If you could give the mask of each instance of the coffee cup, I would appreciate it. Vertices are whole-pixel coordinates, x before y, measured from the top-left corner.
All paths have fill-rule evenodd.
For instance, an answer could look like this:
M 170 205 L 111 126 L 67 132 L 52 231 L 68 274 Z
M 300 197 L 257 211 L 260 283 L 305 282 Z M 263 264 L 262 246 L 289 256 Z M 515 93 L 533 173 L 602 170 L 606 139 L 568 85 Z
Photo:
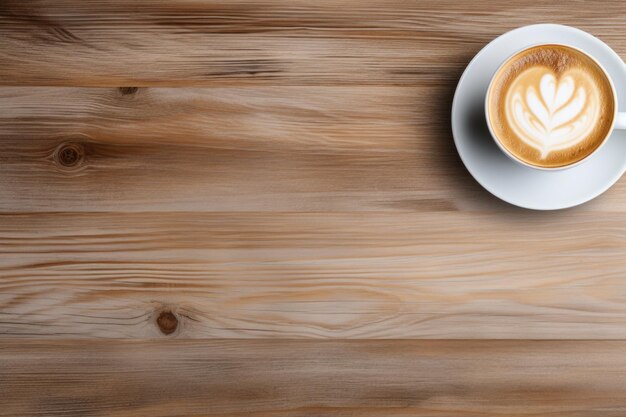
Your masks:
M 598 61 L 581 49 L 561 44 L 540 44 L 521 49 L 508 57 L 498 68 L 491 79 L 485 98 L 485 113 L 488 128 L 498 147 L 513 160 L 525 166 L 542 170 L 559 170 L 573 167 L 584 162 L 601 149 L 615 129 L 626 129 L 626 113 L 619 113 L 617 95 L 611 77 Z

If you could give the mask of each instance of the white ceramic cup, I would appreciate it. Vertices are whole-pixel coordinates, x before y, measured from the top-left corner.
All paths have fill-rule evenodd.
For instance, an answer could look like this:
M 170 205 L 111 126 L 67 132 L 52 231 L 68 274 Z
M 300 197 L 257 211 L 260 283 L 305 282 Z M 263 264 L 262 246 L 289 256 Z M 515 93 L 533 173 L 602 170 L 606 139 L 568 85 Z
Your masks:
M 618 100 L 613 81 L 610 75 L 602 65 L 594 58 L 585 51 L 573 46 L 565 44 L 547 43 L 543 44 L 537 44 L 525 47 L 516 51 L 507 57 L 494 73 L 491 80 L 485 97 L 484 106 L 487 126 L 492 137 L 497 145 L 509 158 L 522 165 L 532 168 L 547 171 L 556 171 L 571 168 L 584 162 L 601 149 L 608 140 L 614 129 L 626 130 L 626 112 L 618 112 Z M 530 164 L 518 158 L 504 147 L 493 130 L 490 122 L 489 111 L 489 101 L 496 76 L 504 66 L 506 66 L 513 57 L 524 51 L 539 46 L 561 46 L 575 50 L 595 62 L 605 75 L 611 86 L 615 112 L 613 116 L 612 125 L 602 143 L 592 152 L 584 158 L 574 163 L 565 166 L 555 167 L 542 167 Z

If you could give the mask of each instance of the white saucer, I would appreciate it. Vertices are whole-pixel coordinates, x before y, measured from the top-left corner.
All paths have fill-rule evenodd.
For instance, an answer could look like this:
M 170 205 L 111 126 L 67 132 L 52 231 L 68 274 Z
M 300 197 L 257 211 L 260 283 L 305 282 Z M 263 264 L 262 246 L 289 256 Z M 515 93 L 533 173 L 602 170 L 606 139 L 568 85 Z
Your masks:
M 462 160 L 468 170 L 482 186 L 497 197 L 516 206 L 539 210 L 550 210 L 568 208 L 588 201 L 603 193 L 620 178 L 626 169 L 626 131 L 615 131 L 604 146 L 597 153 L 581 164 L 572 168 L 558 171 L 542 171 L 523 166 L 513 161 L 500 150 L 491 137 L 486 124 L 484 110 L 484 98 L 491 77 L 502 62 L 514 51 L 540 43 L 558 43 L 580 48 L 600 62 L 612 77 L 617 93 L 621 112 L 626 102 L 626 67 L 620 57 L 602 41 L 585 32 L 571 27 L 551 24 L 540 24 L 523 27 L 501 35 L 482 49 L 469 64 L 461 77 L 456 90 L 452 106 L 452 130 L 456 146 Z

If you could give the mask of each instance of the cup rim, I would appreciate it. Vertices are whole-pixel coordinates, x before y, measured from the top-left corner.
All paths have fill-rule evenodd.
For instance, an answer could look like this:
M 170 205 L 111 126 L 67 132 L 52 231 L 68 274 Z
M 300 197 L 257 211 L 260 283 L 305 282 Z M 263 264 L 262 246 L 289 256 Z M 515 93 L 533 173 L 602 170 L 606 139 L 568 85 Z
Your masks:
M 564 43 L 548 42 L 542 42 L 529 45 L 517 50 L 508 56 L 502 62 L 497 68 L 490 79 L 484 102 L 484 107 L 487 127 L 493 140 L 502 152 L 514 161 L 524 166 L 535 169 L 545 171 L 557 171 L 572 168 L 584 162 L 599 151 L 606 143 L 614 130 L 618 112 L 618 99 L 616 90 L 612 78 L 604 66 L 593 56 L 581 48 Z M 509 151 L 500 141 L 495 134 L 490 123 L 489 112 L 489 100 L 496 76 L 505 65 L 515 56 L 529 49 L 540 46 L 559 46 L 572 49 L 582 54 L 592 60 L 601 70 L 609 82 L 614 103 L 614 110 L 610 128 L 600 144 L 595 150 L 580 160 L 571 164 L 555 167 L 544 167 L 531 164 L 520 159 Z

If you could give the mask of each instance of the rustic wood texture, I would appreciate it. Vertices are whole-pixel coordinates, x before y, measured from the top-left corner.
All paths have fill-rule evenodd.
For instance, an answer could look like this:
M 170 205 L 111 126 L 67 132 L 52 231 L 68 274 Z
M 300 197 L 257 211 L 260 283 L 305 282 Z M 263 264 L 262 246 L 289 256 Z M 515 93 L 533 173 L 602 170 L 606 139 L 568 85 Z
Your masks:
M 184 213 L 180 212 L 119 214 L 100 213 L 8 214 L 0 216 L 0 241 L 4 254 L 0 263 L 0 324 L 4 337 L 103 338 L 163 337 L 155 321 L 161 311 L 173 311 L 180 320 L 174 338 L 272 337 L 391 338 L 584 338 L 607 339 L 626 338 L 624 263 L 626 256 L 626 228 L 621 215 L 579 213 L 539 215 L 523 212 L 514 217 L 490 214 L 465 214 L 433 211 L 421 213 Z M 577 235 L 567 229 L 576 224 Z
M 549 214 L 520 210 L 495 199 L 477 185 L 461 164 L 452 141 L 449 114 L 454 89 L 464 67 L 485 43 L 507 30 L 548 19 L 588 30 L 626 56 L 626 10 L 621 2 L 448 1 L 150 0 L 0 0 L 0 415 L 79 415 L 492 416 L 623 416 L 626 412 L 626 292 L 626 181 L 621 181 L 600 198 L 574 209 Z
M 169 416 L 196 415 L 200 416 L 385 416 L 394 417 L 525 416 L 620 417 L 626 414 L 626 342 L 618 341 L 398 341 L 311 341 L 216 340 L 212 341 L 167 341 L 162 343 L 118 341 L 80 342 L 0 342 L 0 385 L 4 397 L 0 415 L 13 417 L 25 415 L 68 416 Z
M 248 84 L 253 85 L 414 85 L 455 83 L 459 73 L 473 55 L 487 42 L 503 32 L 524 25 L 548 20 L 571 25 L 590 31 L 610 43 L 618 52 L 626 53 L 622 28 L 626 12 L 621 1 L 574 2 L 575 6 L 565 7 L 553 1 L 485 0 L 478 4 L 449 0 L 408 1 L 404 0 L 324 0 L 312 2 L 305 0 L 199 0 L 3 0 L 0 4 L 0 36 L 3 40 L 0 50 L 0 78 L 4 84 L 21 85 L 121 86 Z
M 0 88 L 0 112 L 1 176 L 11 180 L 3 190 L 11 197 L 0 199 L 0 209 L 7 212 L 40 211 L 268 211 L 274 212 L 418 210 L 453 210 L 460 204 L 469 209 L 486 207 L 490 201 L 461 167 L 451 139 L 448 115 L 453 89 L 438 87 L 405 88 L 395 87 L 268 87 L 264 88 L 141 88 L 129 95 L 115 88 Z M 61 169 L 51 155 L 65 142 L 75 142 L 85 147 L 85 163 L 73 170 Z M 443 113 L 441 120 L 432 121 L 432 113 Z M 605 210 L 625 204 L 617 200 Z M 469 198 L 455 199 L 457 191 Z

